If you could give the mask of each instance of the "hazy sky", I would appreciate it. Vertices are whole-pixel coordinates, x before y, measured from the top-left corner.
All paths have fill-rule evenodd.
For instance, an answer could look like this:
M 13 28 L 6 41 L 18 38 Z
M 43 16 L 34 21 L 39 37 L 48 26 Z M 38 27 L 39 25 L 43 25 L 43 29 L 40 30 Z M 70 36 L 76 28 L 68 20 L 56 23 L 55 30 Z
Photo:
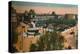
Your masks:
M 43 13 L 52 13 L 52 11 L 55 11 L 57 15 L 58 14 L 67 14 L 65 13 L 73 14 L 77 14 L 78 13 L 78 9 L 77 5 L 72 5 L 66 4 L 68 5 L 64 4 L 60 4 L 48 3 L 37 3 L 33 2 L 35 3 L 29 2 L 19 2 L 15 1 L 17 2 L 12 2 L 12 5 L 17 11 L 18 12 L 22 13 L 26 11 L 25 10 L 29 11 L 30 9 L 34 9 L 36 13 L 40 14 Z

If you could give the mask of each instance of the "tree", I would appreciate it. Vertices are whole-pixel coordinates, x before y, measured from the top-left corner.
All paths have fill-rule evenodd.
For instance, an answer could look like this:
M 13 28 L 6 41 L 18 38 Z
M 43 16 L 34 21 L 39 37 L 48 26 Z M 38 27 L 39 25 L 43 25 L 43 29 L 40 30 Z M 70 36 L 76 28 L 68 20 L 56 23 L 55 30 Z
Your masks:
M 24 18 L 27 18 L 28 16 L 28 11 L 25 11 L 24 14 Z
M 30 19 L 28 16 L 28 11 L 25 11 L 24 14 L 23 18 L 24 18 L 22 21 L 24 20 L 25 23 L 27 23 L 31 20 Z
M 56 14 L 53 10 L 52 15 L 56 15 Z
M 55 31 L 51 32 L 46 32 L 44 35 L 43 34 L 35 45 L 34 50 L 36 49 L 36 51 L 40 51 L 51 50 L 59 50 L 63 49 L 64 44 L 63 46 L 64 39 L 63 36 L 62 36 L 58 33 L 56 32 L 58 31 Z M 31 47 L 30 50 L 32 50 Z M 31 46 L 32 48 L 32 45 Z
M 56 17 L 53 18 L 57 19 L 58 17 L 54 11 L 51 13 L 51 14 Z
M 36 12 L 32 9 L 31 8 L 28 14 L 28 17 L 31 18 L 35 18 L 36 13 L 34 13 Z
M 36 45 L 35 44 L 31 44 L 30 51 L 36 51 Z

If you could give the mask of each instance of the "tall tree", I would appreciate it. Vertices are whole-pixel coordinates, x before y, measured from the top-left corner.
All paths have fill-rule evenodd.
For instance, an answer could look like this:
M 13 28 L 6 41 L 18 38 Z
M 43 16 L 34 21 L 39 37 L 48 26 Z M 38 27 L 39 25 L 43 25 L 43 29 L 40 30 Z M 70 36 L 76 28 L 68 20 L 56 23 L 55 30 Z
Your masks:
M 57 19 L 58 17 L 58 16 L 53 10 L 52 15 L 56 17 L 53 18 Z
M 56 15 L 56 14 L 53 10 L 52 15 Z
M 24 13 L 24 17 L 23 18 L 24 22 L 26 22 L 30 21 L 30 18 L 28 18 L 28 11 L 25 11 Z

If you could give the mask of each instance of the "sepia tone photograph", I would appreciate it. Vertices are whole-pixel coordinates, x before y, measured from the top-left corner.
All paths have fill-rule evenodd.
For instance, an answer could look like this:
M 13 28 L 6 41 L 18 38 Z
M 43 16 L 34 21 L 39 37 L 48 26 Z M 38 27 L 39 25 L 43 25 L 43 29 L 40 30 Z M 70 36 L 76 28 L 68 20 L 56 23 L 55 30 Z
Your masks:
M 78 49 L 78 7 L 77 5 L 65 4 L 48 3 L 33 2 L 17 1 L 16 1 L 10 1 L 9 4 L 9 52 L 13 53 L 20 52 L 24 53 L 27 52 L 48 51 L 63 50 L 67 50 Z

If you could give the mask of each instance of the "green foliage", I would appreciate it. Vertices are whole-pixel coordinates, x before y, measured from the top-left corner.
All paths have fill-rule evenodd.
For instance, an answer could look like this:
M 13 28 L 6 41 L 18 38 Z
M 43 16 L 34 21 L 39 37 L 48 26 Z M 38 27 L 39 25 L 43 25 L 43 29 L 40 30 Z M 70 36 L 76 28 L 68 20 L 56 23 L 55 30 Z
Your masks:
M 62 45 L 64 41 L 64 38 L 58 33 L 56 32 L 58 31 L 53 31 L 55 32 L 47 32 L 43 35 L 42 35 L 38 41 L 35 45 L 36 46 L 33 46 L 31 45 L 30 51 L 39 51 L 52 50 L 57 50 L 61 49 L 59 50 L 63 49 L 63 45 Z
M 32 9 L 31 8 L 28 14 L 29 19 L 30 18 L 34 18 L 36 14 L 34 10 Z
M 46 22 L 47 24 L 51 24 L 56 23 L 54 24 L 58 25 L 62 24 L 70 26 L 75 26 L 77 22 L 77 20 L 73 19 L 65 19 L 61 18 L 63 19 L 54 19 L 42 20 L 41 22 L 41 20 L 37 22 L 37 26 L 43 26 Z
M 78 22 L 74 19 L 50 19 L 46 21 L 48 22 L 46 23 L 56 23 L 57 25 L 60 24 L 71 25 L 75 26 L 74 25 Z
M 35 44 L 31 44 L 30 51 L 36 51 L 36 45 Z
M 67 20 L 63 19 L 63 23 L 67 25 L 71 25 L 73 26 L 78 22 L 74 19 L 65 19 Z

